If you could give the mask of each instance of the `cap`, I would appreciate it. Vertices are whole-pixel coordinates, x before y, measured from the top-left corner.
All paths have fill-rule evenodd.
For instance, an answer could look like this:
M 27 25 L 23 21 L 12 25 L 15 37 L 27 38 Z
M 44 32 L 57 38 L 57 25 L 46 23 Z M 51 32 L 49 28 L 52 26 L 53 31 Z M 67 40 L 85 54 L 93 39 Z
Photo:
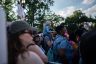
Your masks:
M 31 31 L 31 27 L 27 22 L 21 21 L 16 21 L 14 22 L 13 22 L 10 26 L 9 30 L 11 34 L 14 34 L 21 31 L 29 29 L 28 30 L 30 29 Z

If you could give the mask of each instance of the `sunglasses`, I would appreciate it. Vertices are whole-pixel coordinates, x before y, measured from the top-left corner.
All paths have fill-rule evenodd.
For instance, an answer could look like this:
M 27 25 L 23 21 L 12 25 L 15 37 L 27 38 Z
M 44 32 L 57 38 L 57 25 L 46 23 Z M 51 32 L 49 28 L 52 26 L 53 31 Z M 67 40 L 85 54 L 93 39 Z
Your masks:
M 19 31 L 18 35 L 22 34 L 27 33 L 31 35 L 33 35 L 32 30 L 24 30 L 20 32 Z
M 30 30 L 25 30 L 24 33 L 30 33 L 28 34 L 33 35 L 32 31 Z

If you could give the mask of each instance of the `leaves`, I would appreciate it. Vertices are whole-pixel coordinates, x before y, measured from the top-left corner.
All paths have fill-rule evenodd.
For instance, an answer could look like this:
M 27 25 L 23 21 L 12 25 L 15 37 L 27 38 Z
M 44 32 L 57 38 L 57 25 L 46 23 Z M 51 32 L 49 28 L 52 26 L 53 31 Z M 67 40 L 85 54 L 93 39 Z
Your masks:
M 7 21 L 13 21 L 16 17 L 14 11 L 12 10 L 13 6 L 13 5 L 15 2 L 15 0 L 0 0 L 0 4 L 4 7 L 7 19 Z
M 27 9 L 27 13 L 28 21 L 31 25 L 35 26 L 36 24 L 33 23 L 36 21 L 40 21 L 36 23 L 41 23 L 43 22 L 41 21 L 45 19 L 43 18 L 46 14 L 44 13 L 47 12 L 50 8 L 48 7 L 52 6 L 53 2 L 53 0 L 25 0 L 25 6 Z M 42 25 L 44 24 L 40 24 Z

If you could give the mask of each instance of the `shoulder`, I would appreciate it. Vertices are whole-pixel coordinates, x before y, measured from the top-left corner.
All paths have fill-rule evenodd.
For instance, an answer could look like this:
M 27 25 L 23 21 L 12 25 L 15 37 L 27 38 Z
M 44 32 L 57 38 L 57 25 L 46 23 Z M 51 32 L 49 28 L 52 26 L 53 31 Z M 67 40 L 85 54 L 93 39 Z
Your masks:
M 55 40 L 55 44 L 54 42 L 55 46 L 57 46 L 59 48 L 66 48 L 68 44 L 68 40 L 62 36 L 58 35 L 56 39 Z
M 43 64 L 42 60 L 40 58 L 36 53 L 29 51 L 28 52 L 24 52 L 24 53 L 19 55 L 18 58 L 18 63 L 16 64 L 40 64 L 38 63 Z M 38 60 L 37 62 L 35 61 Z
M 29 64 L 33 62 L 30 61 L 32 56 L 33 56 L 31 51 L 31 53 L 29 52 L 25 52 L 21 54 L 20 53 L 17 60 L 17 64 L 27 64 L 28 63 Z
M 37 45 L 33 45 L 35 46 L 30 45 L 28 48 L 30 50 L 31 49 L 32 50 L 39 49 L 41 48 Z
M 55 37 L 55 41 L 60 42 L 64 40 L 64 38 L 62 36 L 58 35 Z
M 38 45 L 33 45 L 35 46 L 31 46 L 27 49 L 29 50 L 41 55 L 41 54 L 45 54 L 44 53 L 42 50 Z

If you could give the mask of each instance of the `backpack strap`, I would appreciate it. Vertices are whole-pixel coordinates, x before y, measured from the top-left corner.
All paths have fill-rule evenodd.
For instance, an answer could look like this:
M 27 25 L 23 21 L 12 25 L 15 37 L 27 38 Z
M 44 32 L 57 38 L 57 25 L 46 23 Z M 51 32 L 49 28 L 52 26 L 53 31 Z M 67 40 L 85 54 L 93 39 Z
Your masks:
M 30 46 L 37 45 L 32 43 L 30 44 L 26 47 L 28 49 Z

